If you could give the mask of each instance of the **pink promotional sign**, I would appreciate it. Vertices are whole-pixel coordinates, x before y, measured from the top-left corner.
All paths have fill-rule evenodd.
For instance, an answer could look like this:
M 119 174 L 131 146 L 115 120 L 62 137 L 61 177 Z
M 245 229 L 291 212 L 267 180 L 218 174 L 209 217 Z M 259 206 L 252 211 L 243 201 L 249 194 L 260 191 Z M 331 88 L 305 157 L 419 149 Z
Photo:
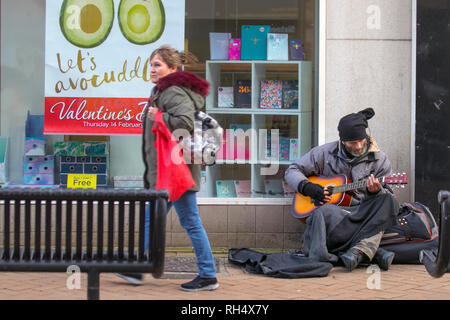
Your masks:
M 58 134 L 70 132 L 70 134 L 99 135 L 108 134 L 129 135 L 137 135 L 142 133 L 142 114 L 144 109 L 147 104 L 147 98 L 100 98 L 54 97 L 45 97 L 45 134 Z

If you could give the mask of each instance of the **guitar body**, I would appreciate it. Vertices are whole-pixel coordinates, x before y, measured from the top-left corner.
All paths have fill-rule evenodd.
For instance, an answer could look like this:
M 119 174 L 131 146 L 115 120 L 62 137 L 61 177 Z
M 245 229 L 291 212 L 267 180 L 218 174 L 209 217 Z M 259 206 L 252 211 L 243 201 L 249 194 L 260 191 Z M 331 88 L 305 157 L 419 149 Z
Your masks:
M 297 192 L 297 193 L 293 200 L 292 211 L 293 216 L 300 219 L 304 222 L 304 218 L 308 217 L 317 207 L 312 199 Z M 321 185 L 322 187 L 337 186 L 344 185 L 348 183 L 348 178 L 344 175 L 337 175 L 332 177 L 314 176 L 308 177 L 308 180 L 313 183 Z M 343 192 L 331 194 L 331 200 L 325 204 L 333 204 L 343 206 L 349 206 L 351 202 L 351 196 Z

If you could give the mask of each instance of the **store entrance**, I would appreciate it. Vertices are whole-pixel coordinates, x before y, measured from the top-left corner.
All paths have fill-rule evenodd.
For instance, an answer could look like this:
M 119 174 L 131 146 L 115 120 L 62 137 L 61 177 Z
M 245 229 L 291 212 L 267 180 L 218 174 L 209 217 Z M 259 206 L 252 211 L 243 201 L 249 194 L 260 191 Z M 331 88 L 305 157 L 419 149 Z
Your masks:
M 448 0 L 417 0 L 417 67 L 416 90 L 416 156 L 415 173 L 416 177 L 415 200 L 425 204 L 431 209 L 434 214 L 438 213 L 437 193 L 442 189 L 450 190 L 450 100 L 449 92 L 450 84 L 450 5 Z

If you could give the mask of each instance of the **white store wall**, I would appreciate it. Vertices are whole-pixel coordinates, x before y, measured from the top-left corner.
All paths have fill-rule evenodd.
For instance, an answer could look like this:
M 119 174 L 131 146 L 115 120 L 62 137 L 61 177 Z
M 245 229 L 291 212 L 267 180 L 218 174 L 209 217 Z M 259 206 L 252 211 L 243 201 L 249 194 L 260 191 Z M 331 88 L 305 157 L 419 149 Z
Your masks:
M 392 163 L 394 172 L 407 172 L 411 175 L 411 108 L 412 46 L 412 0 L 326 0 L 326 54 L 325 109 L 324 122 L 319 124 L 327 142 L 338 139 L 337 126 L 339 120 L 343 115 L 361 110 L 367 106 L 372 106 L 377 114 L 369 122 L 370 132 L 382 150 L 386 152 Z M 410 193 L 409 186 L 396 192 L 400 201 L 408 201 Z

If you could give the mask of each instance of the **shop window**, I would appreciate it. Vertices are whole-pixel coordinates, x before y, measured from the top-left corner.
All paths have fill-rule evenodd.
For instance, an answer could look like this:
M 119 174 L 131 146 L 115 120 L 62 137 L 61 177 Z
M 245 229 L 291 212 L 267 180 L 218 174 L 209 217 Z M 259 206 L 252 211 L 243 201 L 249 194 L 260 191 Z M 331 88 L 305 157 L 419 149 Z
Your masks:
M 186 2 L 186 34 L 185 49 L 195 54 L 201 64 L 185 68 L 206 78 L 212 84 L 206 103 L 206 111 L 219 120 L 225 130 L 223 145 L 216 165 L 204 168 L 200 197 L 260 197 L 273 198 L 292 197 L 293 192 L 283 182 L 284 172 L 288 165 L 310 149 L 313 136 L 315 32 L 315 2 L 285 0 L 276 2 L 251 0 L 247 1 L 204 1 L 198 0 Z M 256 41 L 266 41 L 263 56 L 248 56 L 244 46 L 249 47 L 248 42 L 261 28 L 266 28 Z M 240 47 L 240 56 L 234 56 L 231 48 L 236 41 Z M 226 50 L 220 47 L 225 38 L 229 42 Z M 275 52 L 269 51 L 275 47 Z

